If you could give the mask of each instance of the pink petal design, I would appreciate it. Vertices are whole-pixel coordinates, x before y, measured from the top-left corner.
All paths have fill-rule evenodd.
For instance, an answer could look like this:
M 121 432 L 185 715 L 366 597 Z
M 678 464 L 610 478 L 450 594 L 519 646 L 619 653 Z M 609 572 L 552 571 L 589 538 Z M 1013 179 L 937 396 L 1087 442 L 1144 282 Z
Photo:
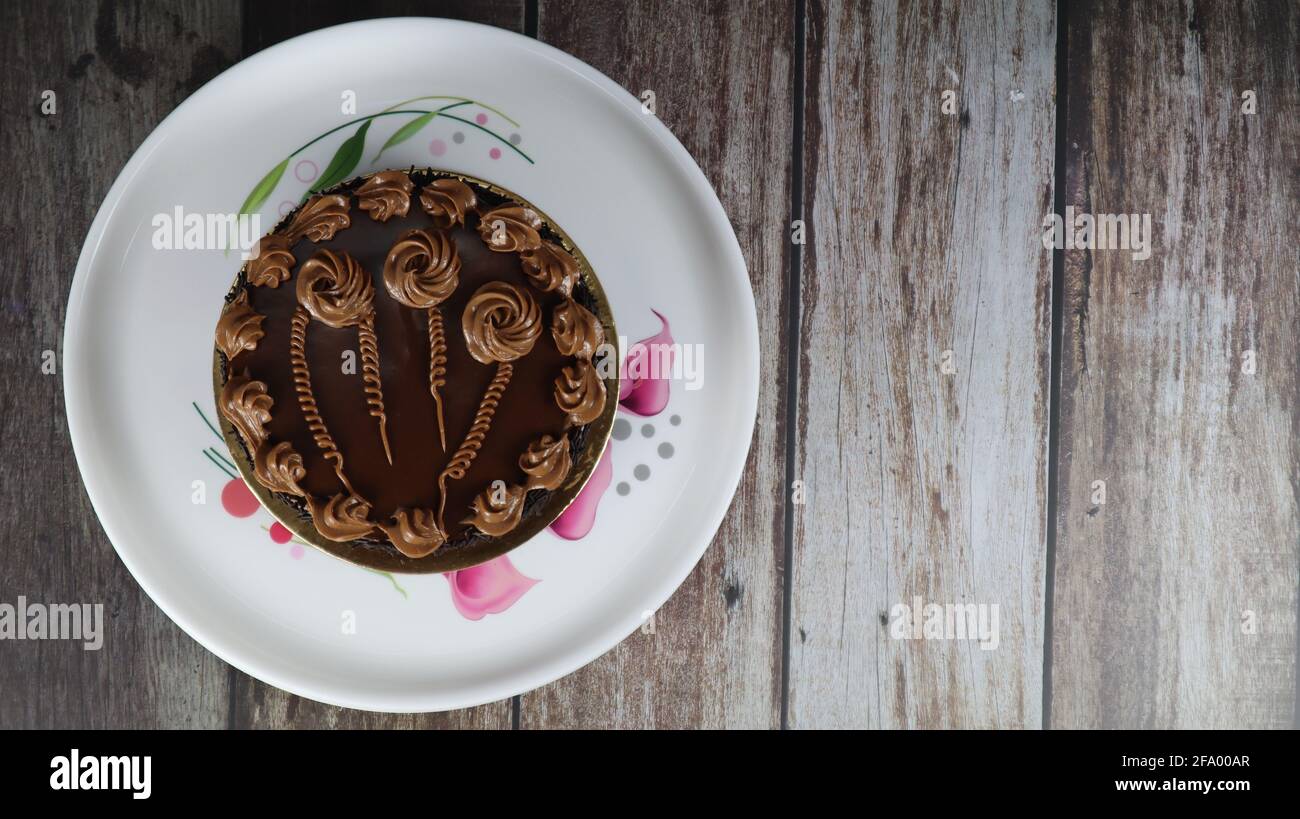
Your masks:
M 669 384 L 674 354 L 673 342 L 668 321 L 662 314 L 652 310 L 661 321 L 662 327 L 658 334 L 633 344 L 620 372 L 620 391 L 619 400 L 622 407 L 632 413 L 643 416 L 654 416 L 664 409 L 669 399 Z
M 597 508 L 612 479 L 612 442 L 607 446 L 590 478 L 570 505 L 550 526 L 551 531 L 563 539 L 577 540 L 586 536 L 593 528 Z
M 503 555 L 491 561 L 466 569 L 443 574 L 450 584 L 453 603 L 460 614 L 470 620 L 480 620 L 487 614 L 498 614 L 508 609 L 539 581 L 522 575 L 513 565 L 507 556 Z

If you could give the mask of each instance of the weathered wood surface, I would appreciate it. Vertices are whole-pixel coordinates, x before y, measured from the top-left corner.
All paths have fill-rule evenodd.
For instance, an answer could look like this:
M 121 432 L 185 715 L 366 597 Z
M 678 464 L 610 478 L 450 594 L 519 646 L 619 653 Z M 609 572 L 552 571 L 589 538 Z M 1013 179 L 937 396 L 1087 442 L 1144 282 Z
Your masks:
M 795 506 L 789 722 L 792 727 L 1036 727 L 1040 722 L 1050 339 L 1050 255 L 1038 241 L 1038 225 L 1052 206 L 1054 9 L 1030 0 L 952 5 L 935 14 L 919 5 L 827 1 L 809 3 L 805 209 L 811 229 L 803 268 L 795 475 L 806 487 L 805 503 Z M 985 651 L 974 641 L 893 639 L 896 604 L 912 605 L 915 596 L 927 603 L 999 606 L 1000 645 Z M 941 106 L 944 90 L 956 91 L 957 108 L 947 115 Z
M 254 0 L 245 0 L 242 21 L 242 56 L 248 56 L 264 48 L 307 32 L 358 20 L 388 17 L 417 16 L 450 18 L 486 24 L 519 32 L 524 30 L 525 0 L 369 0 L 363 3 L 352 0 L 314 0 L 309 5 L 298 3 L 267 3 Z
M 692 154 L 716 188 L 734 226 L 749 268 L 758 313 L 763 372 L 756 428 L 745 473 L 730 510 L 710 548 L 692 574 L 655 617 L 654 633 L 635 633 L 615 650 L 573 675 L 521 698 L 521 727 L 776 727 L 780 721 L 782 612 L 781 556 L 783 552 L 786 346 L 784 334 L 791 121 L 793 8 L 785 2 L 748 3 L 742 15 L 728 4 L 691 2 L 611 4 L 594 0 L 544 0 L 539 10 L 539 38 L 584 60 L 638 96 L 647 88 L 655 92 L 656 112 Z
M 1300 293 L 1296 258 L 1299 11 L 1289 3 L 1070 3 L 1064 202 L 1087 212 L 1152 213 L 1156 248 L 1145 263 L 1118 252 L 1067 253 L 1061 323 L 1051 327 L 1051 256 L 1038 241 L 1053 198 L 1055 6 L 1024 0 L 936 4 L 807 0 L 803 41 L 797 37 L 801 4 L 563 0 L 325 2 L 312 4 L 115 2 L 0 3 L 3 162 L 14 202 L 0 214 L 0 516 L 11 534 L 0 570 L 0 600 L 105 601 L 113 638 L 100 653 L 57 642 L 0 641 L 0 727 L 629 727 L 758 726 L 1041 726 L 1046 693 L 1053 727 L 1291 726 L 1296 718 L 1296 615 L 1300 538 L 1300 387 L 1295 360 Z M 236 60 L 293 35 L 354 18 L 408 14 L 459 17 L 530 33 L 589 62 L 632 91 L 655 90 L 658 112 L 714 183 L 738 233 L 754 286 L 766 374 L 749 467 L 727 519 L 700 566 L 658 615 L 654 634 L 639 633 L 581 672 L 517 699 L 444 715 L 374 715 L 317 705 L 232 671 L 169 622 L 124 570 L 95 519 L 77 475 L 63 416 L 61 376 L 40 373 L 42 351 L 57 350 L 79 242 L 120 167 L 177 103 Z M 999 605 L 1000 647 L 986 652 L 971 642 L 892 640 L 890 609 L 919 595 L 924 602 Z M 1056 519 L 1047 527 L 1052 332 L 1061 342 Z M 796 254 L 788 224 L 802 214 L 809 242 Z M 40 115 L 40 92 L 57 91 L 59 114 Z M 789 610 L 783 604 L 786 547 L 792 549 Z M 1257 113 L 1241 115 L 1241 91 L 1256 92 Z M 942 91 L 956 91 L 959 111 L 943 113 Z M 1094 480 L 1106 480 L 1106 504 L 1092 503 Z M 1055 535 L 1055 576 L 1047 577 L 1049 535 Z
M 1066 203 L 1085 213 L 1151 213 L 1154 233 L 1152 258 L 1139 262 L 1123 251 L 1067 252 L 1060 418 L 1059 503 L 1052 683 L 1053 727 L 1290 727 L 1295 721 L 1297 569 L 1300 555 L 1300 389 L 1296 354 L 1300 309 L 1297 148 L 1300 143 L 1300 79 L 1297 72 L 1300 12 L 1292 2 L 1166 4 L 1072 3 L 1069 24 Z M 1256 93 L 1257 113 L 1241 112 L 1246 89 Z M 1094 499 L 1094 481 L 1105 481 L 1105 504 Z
M 7 181 L 7 205 L 0 209 L 0 335 L 0 442 L 0 510 L 6 535 L 0 570 L 0 601 L 104 603 L 104 629 L 111 634 L 100 651 L 84 651 L 79 642 L 0 641 L 0 727 L 216 727 L 225 725 L 229 699 L 228 668 L 172 624 L 128 574 L 100 528 L 78 476 L 64 417 L 62 374 L 42 374 L 42 351 L 60 352 L 66 302 L 82 239 L 115 176 L 156 124 L 192 91 L 237 57 L 239 37 L 238 7 L 209 4 L 142 3 L 120 7 L 108 2 L 89 12 L 81 2 L 0 3 L 0 95 L 6 110 L 0 121 L 0 173 Z M 41 93 L 55 91 L 56 114 L 41 114 Z

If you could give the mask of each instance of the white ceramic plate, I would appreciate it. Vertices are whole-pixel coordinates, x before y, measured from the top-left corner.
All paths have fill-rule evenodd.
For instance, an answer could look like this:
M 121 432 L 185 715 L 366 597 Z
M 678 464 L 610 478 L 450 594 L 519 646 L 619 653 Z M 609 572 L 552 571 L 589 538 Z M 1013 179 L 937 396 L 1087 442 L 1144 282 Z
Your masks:
M 669 597 L 699 559 L 724 515 L 743 469 L 756 412 L 759 358 L 755 309 L 741 252 L 722 208 L 703 174 L 670 132 L 635 99 L 585 63 L 528 38 L 485 26 L 430 19 L 385 19 L 318 31 L 263 51 L 214 79 L 173 112 L 140 147 L 114 184 L 91 227 L 73 280 L 64 339 L 65 390 L 70 432 L 87 491 L 123 562 L 168 616 L 208 649 L 248 674 L 304 697 L 349 707 L 400 712 L 449 709 L 500 700 L 568 674 L 616 645 Z M 370 573 L 289 540 L 265 510 L 248 507 L 246 489 L 223 472 L 224 446 L 212 431 L 211 354 L 214 323 L 240 257 L 220 250 L 157 249 L 158 214 L 236 212 L 266 172 L 288 158 L 283 175 L 260 207 L 265 231 L 325 173 L 333 155 L 367 120 L 371 123 L 355 173 L 408 165 L 441 167 L 494 181 L 536 203 L 568 231 L 590 260 L 607 291 L 620 332 L 632 342 L 661 333 L 657 311 L 670 322 L 679 360 L 703 350 L 703 369 L 669 381 L 649 381 L 623 405 L 610 451 L 609 484 L 586 537 L 565 539 L 548 530 L 501 560 L 451 575 L 392 577 Z M 421 115 L 377 112 L 435 110 L 452 105 L 374 159 L 387 140 Z M 295 154 L 289 152 L 343 125 Z

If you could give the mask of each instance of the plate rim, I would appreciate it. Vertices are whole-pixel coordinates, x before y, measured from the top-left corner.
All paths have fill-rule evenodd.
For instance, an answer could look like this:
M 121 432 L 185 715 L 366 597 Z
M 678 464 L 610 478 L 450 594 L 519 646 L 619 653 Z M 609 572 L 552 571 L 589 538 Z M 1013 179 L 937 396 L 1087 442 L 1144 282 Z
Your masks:
M 578 670 L 613 650 L 643 623 L 639 611 L 611 619 L 567 653 L 479 683 L 449 690 L 432 688 L 418 693 L 356 695 L 316 679 L 303 679 L 271 667 L 255 667 L 236 643 L 206 632 L 178 606 L 162 585 L 148 581 L 149 572 L 117 527 L 101 513 L 108 506 L 101 485 L 100 465 L 91 454 L 94 410 L 86 405 L 80 384 L 86 378 L 79 358 L 76 327 L 85 308 L 90 269 L 102 245 L 106 229 L 127 190 L 164 139 L 167 123 L 234 73 L 254 71 L 272 55 L 346 32 L 409 26 L 424 26 L 500 40 L 553 63 L 582 79 L 626 111 L 640 110 L 641 102 L 604 74 L 570 54 L 519 33 L 485 24 L 431 17 L 393 17 L 357 21 L 314 30 L 273 45 L 227 68 L 176 106 L 151 132 L 133 153 L 108 190 L 87 232 L 70 286 L 62 335 L 64 412 L 81 481 L 102 529 L 133 579 L 170 620 L 207 651 L 243 673 L 286 692 L 334 706 L 381 713 L 426 713 L 461 709 L 496 702 L 540 688 Z M 727 501 L 718 504 L 699 525 L 699 543 L 690 556 L 674 563 L 663 573 L 668 580 L 651 585 L 652 612 L 662 607 L 696 568 L 731 507 L 750 452 L 757 415 L 761 352 L 752 286 L 739 241 L 716 191 L 692 156 L 657 116 L 641 120 L 686 176 L 707 217 L 706 230 L 716 238 L 727 262 L 724 273 L 742 283 L 750 298 L 739 323 L 744 405 L 737 408 L 747 433 L 746 442 L 723 468 Z

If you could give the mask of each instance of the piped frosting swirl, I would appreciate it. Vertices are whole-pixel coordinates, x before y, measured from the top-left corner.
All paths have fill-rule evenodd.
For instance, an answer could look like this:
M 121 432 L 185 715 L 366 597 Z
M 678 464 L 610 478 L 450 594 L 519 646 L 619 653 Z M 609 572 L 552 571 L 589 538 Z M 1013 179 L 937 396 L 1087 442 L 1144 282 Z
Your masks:
M 391 248 L 385 261 L 383 275 L 385 286 L 390 295 L 405 306 L 420 309 L 433 307 L 448 298 L 457 286 L 461 263 L 454 243 L 443 232 L 414 229 L 403 234 Z
M 451 178 L 440 178 L 423 187 L 420 193 L 421 206 L 438 228 L 450 228 L 465 223 L 466 214 L 477 207 L 477 198 L 473 190 L 462 180 Z
M 252 379 L 246 374 L 230 376 L 221 391 L 218 409 L 221 415 L 232 424 L 250 451 L 255 452 L 267 438 L 263 427 L 271 420 L 271 410 L 275 401 L 268 394 L 265 382 Z
M 533 285 L 543 292 L 558 291 L 566 296 L 570 295 L 579 275 L 578 263 L 575 257 L 552 242 L 542 241 L 538 247 L 523 251 L 520 255 L 522 269 Z
M 296 260 L 288 245 L 287 237 L 277 234 L 271 234 L 261 238 L 256 247 L 256 255 L 248 261 L 246 269 L 247 279 L 250 285 L 276 288 L 289 279 Z
M 394 216 L 405 216 L 409 211 L 411 195 L 414 185 L 406 173 L 399 171 L 384 171 L 372 175 L 357 189 L 358 207 L 370 214 L 371 218 L 383 223 Z
M 518 359 L 529 353 L 541 332 L 540 309 L 532 295 L 522 288 L 506 282 L 496 281 L 481 286 L 470 299 L 463 314 L 463 330 L 469 353 L 480 363 L 506 362 Z
M 599 417 L 605 405 L 606 391 L 604 383 L 591 363 L 583 360 L 577 360 L 574 364 L 564 367 L 561 373 L 555 380 L 555 396 L 557 405 L 566 413 L 570 426 L 579 426 L 590 423 Z
M 498 252 L 513 253 L 537 249 L 541 246 L 542 241 L 539 232 L 544 223 L 538 213 L 530 208 L 516 205 L 509 205 L 494 209 L 482 214 L 479 225 L 480 236 L 490 249 Z
M 304 236 L 314 242 L 319 243 L 333 239 L 337 231 L 350 227 L 349 201 L 347 196 L 340 194 L 316 196 L 303 205 L 291 221 L 285 233 L 290 244 L 295 244 Z
M 255 473 L 259 481 L 270 490 L 301 496 L 305 494 L 299 483 L 307 475 L 302 456 L 287 442 L 272 444 L 268 441 L 257 449 L 253 459 Z
M 356 539 L 370 534 L 376 528 L 368 519 L 372 505 L 357 494 L 336 494 L 323 502 L 313 496 L 307 495 L 307 502 L 312 514 L 314 524 L 321 535 L 328 539 L 341 542 Z
M 473 514 L 461 522 L 473 526 L 486 535 L 497 537 L 504 535 L 518 526 L 525 504 L 526 490 L 523 486 L 515 485 L 503 487 L 498 483 L 489 487 L 473 499 L 471 506 Z
M 216 338 L 217 346 L 229 359 L 233 359 L 242 352 L 255 350 L 259 340 L 266 334 L 261 325 L 265 317 L 253 310 L 249 305 L 247 290 L 241 290 L 234 300 L 227 304 L 218 323 Z
M 298 302 L 315 319 L 331 327 L 342 328 L 357 325 L 369 314 L 373 303 L 374 290 L 371 276 L 346 252 L 320 249 L 300 267 L 297 278 L 296 291 Z
M 588 310 L 571 299 L 566 299 L 554 309 L 552 316 L 552 333 L 557 347 L 562 354 L 590 361 L 604 340 L 604 330 L 598 318 Z
M 401 508 L 395 512 L 392 521 L 380 526 L 397 550 L 408 557 L 417 558 L 424 557 L 439 548 L 446 540 L 444 533 L 437 526 L 434 513 L 430 510 L 417 508 L 413 509 Z
M 530 490 L 535 489 L 556 489 L 561 485 L 571 469 L 572 463 L 567 433 L 556 439 L 548 434 L 531 443 L 519 460 L 519 467 L 527 475 L 526 488 Z

